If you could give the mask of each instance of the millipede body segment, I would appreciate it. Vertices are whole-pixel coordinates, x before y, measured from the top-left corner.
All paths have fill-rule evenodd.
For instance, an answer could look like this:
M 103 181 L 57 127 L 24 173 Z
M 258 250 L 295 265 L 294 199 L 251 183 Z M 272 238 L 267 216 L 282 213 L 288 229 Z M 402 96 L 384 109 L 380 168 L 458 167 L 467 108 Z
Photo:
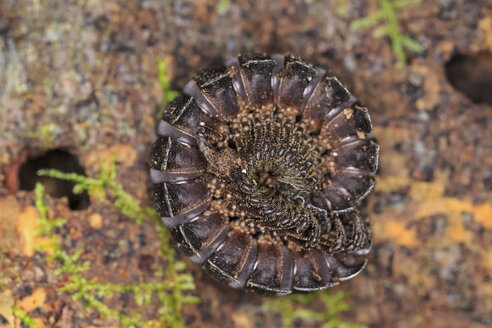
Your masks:
M 185 86 L 183 94 L 168 105 L 159 124 L 158 137 L 151 151 L 151 179 L 155 186 L 155 207 L 182 252 L 201 265 L 215 278 L 232 286 L 276 295 L 319 290 L 333 286 L 358 274 L 364 268 L 371 245 L 371 234 L 368 220 L 360 214 L 360 203 L 373 188 L 378 161 L 379 147 L 373 136 L 371 122 L 366 108 L 353 97 L 336 77 L 321 68 L 311 66 L 296 56 L 243 54 L 226 62 L 225 66 L 204 70 Z

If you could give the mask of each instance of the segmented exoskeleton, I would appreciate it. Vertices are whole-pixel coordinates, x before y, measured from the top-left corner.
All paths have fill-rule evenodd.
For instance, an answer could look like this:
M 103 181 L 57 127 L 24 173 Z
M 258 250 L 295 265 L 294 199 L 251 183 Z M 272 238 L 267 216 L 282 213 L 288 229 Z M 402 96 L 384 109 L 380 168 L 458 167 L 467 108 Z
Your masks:
M 236 288 L 245 288 L 278 295 L 299 291 L 311 291 L 330 287 L 359 273 L 364 268 L 371 243 L 371 235 L 368 221 L 359 214 L 360 201 L 373 189 L 378 160 L 379 147 L 372 134 L 372 126 L 367 111 L 343 86 L 336 77 L 321 68 L 313 67 L 294 56 L 247 54 L 229 60 L 224 67 L 203 70 L 185 86 L 184 93 L 168 106 L 159 125 L 158 137 L 151 154 L 151 178 L 155 186 L 155 203 L 165 225 L 170 229 L 179 248 L 195 262 L 202 264 L 212 276 Z

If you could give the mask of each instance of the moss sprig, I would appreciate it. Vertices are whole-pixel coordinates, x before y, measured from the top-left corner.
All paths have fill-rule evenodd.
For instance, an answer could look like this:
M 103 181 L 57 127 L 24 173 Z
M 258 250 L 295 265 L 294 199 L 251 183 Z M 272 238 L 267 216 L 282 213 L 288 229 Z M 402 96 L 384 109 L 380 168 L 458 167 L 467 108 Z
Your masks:
M 336 0 L 336 10 L 337 14 L 341 17 L 346 17 L 348 13 L 348 5 L 347 0 Z
M 71 181 L 75 183 L 73 190 L 74 193 L 80 193 L 84 191 L 88 192 L 88 194 L 97 198 L 103 203 L 108 197 L 114 198 L 114 204 L 122 214 L 130 218 L 134 218 L 139 225 L 144 218 L 158 218 L 157 214 L 152 208 L 140 206 L 138 200 L 128 193 L 124 189 L 116 180 L 116 165 L 113 157 L 108 167 L 103 162 L 100 167 L 100 171 L 95 178 L 91 178 L 75 173 L 68 173 L 53 169 L 42 169 L 37 172 L 39 176 L 45 176 L 63 180 Z
M 230 0 L 218 0 L 217 7 L 217 12 L 219 16 L 223 16 L 229 11 L 230 5 Z
M 26 138 L 33 139 L 39 142 L 41 148 L 46 150 L 52 147 L 55 140 L 55 134 L 56 126 L 53 122 L 49 124 L 41 125 L 37 131 L 31 132 L 31 131 L 23 133 L 23 136 Z
M 44 202 L 44 196 L 45 188 L 41 183 L 37 183 L 34 190 L 35 194 L 35 205 L 39 214 L 38 226 L 35 232 L 37 236 L 46 235 L 54 242 L 50 246 L 59 246 L 55 239 L 55 228 L 63 226 L 66 222 L 66 220 L 59 218 L 50 220 L 48 217 L 48 208 Z
M 159 58 L 158 57 L 157 64 L 158 76 L 158 80 L 164 95 L 163 102 L 163 104 L 167 104 L 169 103 L 175 98 L 179 95 L 179 92 L 172 90 L 169 76 L 168 75 L 168 71 L 167 66 L 163 59 Z
M 353 21 L 350 28 L 355 31 L 370 28 L 375 26 L 382 21 L 385 23 L 373 29 L 372 36 L 377 39 L 387 36 L 390 38 L 393 52 L 397 58 L 396 68 L 402 68 L 405 64 L 406 60 L 405 49 L 418 53 L 422 52 L 424 49 L 417 41 L 401 33 L 399 23 L 396 15 L 395 10 L 407 7 L 411 5 L 419 4 L 422 0 L 397 0 L 393 1 L 387 0 L 378 0 L 379 6 L 379 10 L 364 18 Z
M 274 299 L 264 304 L 264 310 L 280 314 L 282 318 L 282 328 L 290 328 L 295 326 L 296 321 L 314 321 L 320 323 L 322 328 L 365 328 L 365 326 L 360 324 L 344 322 L 339 316 L 340 313 L 348 310 L 349 306 L 344 300 L 347 294 L 343 291 L 333 294 L 326 291 L 321 291 L 316 293 L 304 294 L 296 294 Z M 314 300 L 319 299 L 322 303 L 324 307 L 324 311 L 315 311 L 305 306 Z
M 14 305 L 11 309 L 14 316 L 20 319 L 23 325 L 32 328 L 43 328 L 45 327 L 39 324 L 31 317 L 26 313 L 19 308 L 15 306 Z

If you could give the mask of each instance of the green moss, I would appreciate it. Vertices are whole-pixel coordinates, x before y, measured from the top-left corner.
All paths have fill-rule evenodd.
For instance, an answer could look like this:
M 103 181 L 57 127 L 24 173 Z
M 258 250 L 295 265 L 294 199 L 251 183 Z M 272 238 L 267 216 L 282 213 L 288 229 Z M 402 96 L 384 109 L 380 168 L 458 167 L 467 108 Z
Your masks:
M 320 324 L 322 328 L 364 328 L 365 326 L 353 323 L 346 323 L 338 317 L 340 313 L 348 310 L 348 304 L 343 301 L 347 294 L 343 292 L 339 292 L 335 294 L 330 294 L 327 290 L 308 294 L 296 294 L 284 297 L 277 298 L 264 304 L 265 311 L 275 312 L 281 315 L 282 319 L 282 328 L 290 328 L 295 326 L 296 321 L 314 321 Z M 323 311 L 319 311 L 311 310 L 307 303 L 315 302 L 316 300 L 320 301 L 324 307 Z
M 55 139 L 55 137 L 54 133 L 56 128 L 56 124 L 50 123 L 52 124 L 48 124 L 40 126 L 38 131 L 31 132 L 33 131 L 25 132 L 23 133 L 23 137 L 27 138 L 32 139 L 38 140 L 41 145 L 41 148 L 46 149 L 47 149 L 51 148 Z
M 171 101 L 179 95 L 179 92 L 175 91 L 171 89 L 170 80 L 168 76 L 167 67 L 164 61 L 160 58 L 159 58 L 157 62 L 158 76 L 159 83 L 162 89 L 164 94 L 163 103 L 166 104 L 170 103 Z
M 368 28 L 375 27 L 372 34 L 373 37 L 377 39 L 383 37 L 388 36 L 391 41 L 393 51 L 397 58 L 396 66 L 400 68 L 404 66 L 406 61 L 405 49 L 418 53 L 423 52 L 423 47 L 415 40 L 401 33 L 399 23 L 395 13 L 395 9 L 400 9 L 412 5 L 420 3 L 420 0 L 398 0 L 394 1 L 386 0 L 379 0 L 379 10 L 364 18 L 352 22 L 351 27 L 354 30 L 360 30 Z M 381 20 L 385 23 L 377 27 L 376 26 Z
M 140 206 L 139 201 L 123 189 L 123 188 L 116 180 L 116 168 L 114 160 L 112 160 L 109 167 L 101 163 L 100 171 L 95 178 L 91 178 L 74 173 L 67 173 L 52 169 L 43 169 L 38 171 L 38 175 L 71 181 L 75 183 L 74 189 L 74 193 L 80 193 L 86 190 L 89 195 L 97 197 L 102 203 L 109 197 L 114 199 L 114 204 L 122 214 L 130 218 L 134 218 L 139 225 L 144 218 L 150 218 L 159 219 L 157 213 L 151 208 Z
M 230 7 L 230 0 L 219 0 L 217 6 L 217 12 L 219 16 L 224 16 L 228 11 Z
M 48 217 L 48 207 L 44 203 L 44 187 L 41 183 L 37 183 L 34 190 L 35 194 L 35 204 L 37 209 L 39 213 L 39 223 L 36 232 L 37 236 L 44 235 L 48 235 L 53 242 L 45 246 L 50 247 L 55 247 L 55 250 L 59 250 L 60 246 L 55 240 L 55 228 L 63 226 L 66 222 L 66 220 L 59 218 L 51 220 Z
M 179 96 L 179 92 L 172 90 L 169 76 L 168 75 L 168 71 L 165 61 L 158 57 L 157 64 L 158 76 L 158 80 L 164 95 L 163 100 L 163 105 L 167 105 L 178 96 Z M 162 109 L 158 114 L 158 118 L 162 117 Z
M 28 327 L 33 328 L 44 328 L 44 326 L 40 325 L 34 321 L 34 319 L 24 312 L 17 307 L 13 305 L 12 310 L 13 315 L 17 317 L 21 320 L 22 324 Z
M 347 0 L 336 0 L 336 8 L 337 14 L 341 17 L 346 17 L 348 12 L 348 5 Z
M 100 172 L 94 179 L 73 173 L 66 173 L 52 169 L 38 171 L 39 175 L 51 177 L 75 182 L 74 192 L 87 191 L 90 195 L 98 197 L 102 202 L 110 198 L 121 214 L 140 222 L 144 219 L 151 219 L 156 221 L 161 243 L 161 253 L 167 260 L 167 265 L 158 282 L 131 284 L 102 284 L 92 282 L 81 275 L 89 268 L 90 263 L 81 261 L 82 250 L 78 250 L 71 254 L 62 249 L 55 239 L 54 228 L 64 224 L 63 219 L 49 220 L 47 214 L 48 210 L 44 203 L 44 188 L 40 183 L 36 187 L 36 206 L 40 214 L 40 232 L 51 237 L 50 246 L 55 248 L 54 254 L 48 257 L 48 261 L 57 261 L 60 265 L 55 271 L 56 275 L 66 274 L 70 276 L 70 282 L 58 290 L 71 294 L 74 301 L 82 301 L 88 310 L 97 309 L 101 316 L 118 319 L 122 327 L 138 327 L 144 325 L 139 313 L 128 315 L 107 306 L 103 301 L 105 297 L 110 297 L 116 293 L 120 294 L 130 292 L 138 305 L 149 304 L 154 294 L 160 302 L 159 312 L 159 321 L 163 326 L 179 328 L 184 326 L 182 307 L 184 303 L 195 303 L 200 300 L 196 297 L 186 293 L 195 289 L 193 278 L 186 270 L 184 262 L 178 261 L 174 250 L 169 244 L 170 237 L 167 230 L 163 228 L 158 216 L 153 209 L 141 206 L 137 200 L 123 189 L 116 181 L 116 168 L 113 160 L 108 168 L 102 164 Z

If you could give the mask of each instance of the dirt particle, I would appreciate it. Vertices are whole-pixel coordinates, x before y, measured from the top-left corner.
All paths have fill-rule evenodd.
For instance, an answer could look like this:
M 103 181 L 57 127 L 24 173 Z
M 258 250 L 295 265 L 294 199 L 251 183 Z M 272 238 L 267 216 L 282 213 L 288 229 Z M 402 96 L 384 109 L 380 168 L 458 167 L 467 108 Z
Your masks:
M 94 213 L 89 216 L 89 223 L 92 229 L 100 229 L 103 225 L 103 220 L 102 215 L 98 213 Z

